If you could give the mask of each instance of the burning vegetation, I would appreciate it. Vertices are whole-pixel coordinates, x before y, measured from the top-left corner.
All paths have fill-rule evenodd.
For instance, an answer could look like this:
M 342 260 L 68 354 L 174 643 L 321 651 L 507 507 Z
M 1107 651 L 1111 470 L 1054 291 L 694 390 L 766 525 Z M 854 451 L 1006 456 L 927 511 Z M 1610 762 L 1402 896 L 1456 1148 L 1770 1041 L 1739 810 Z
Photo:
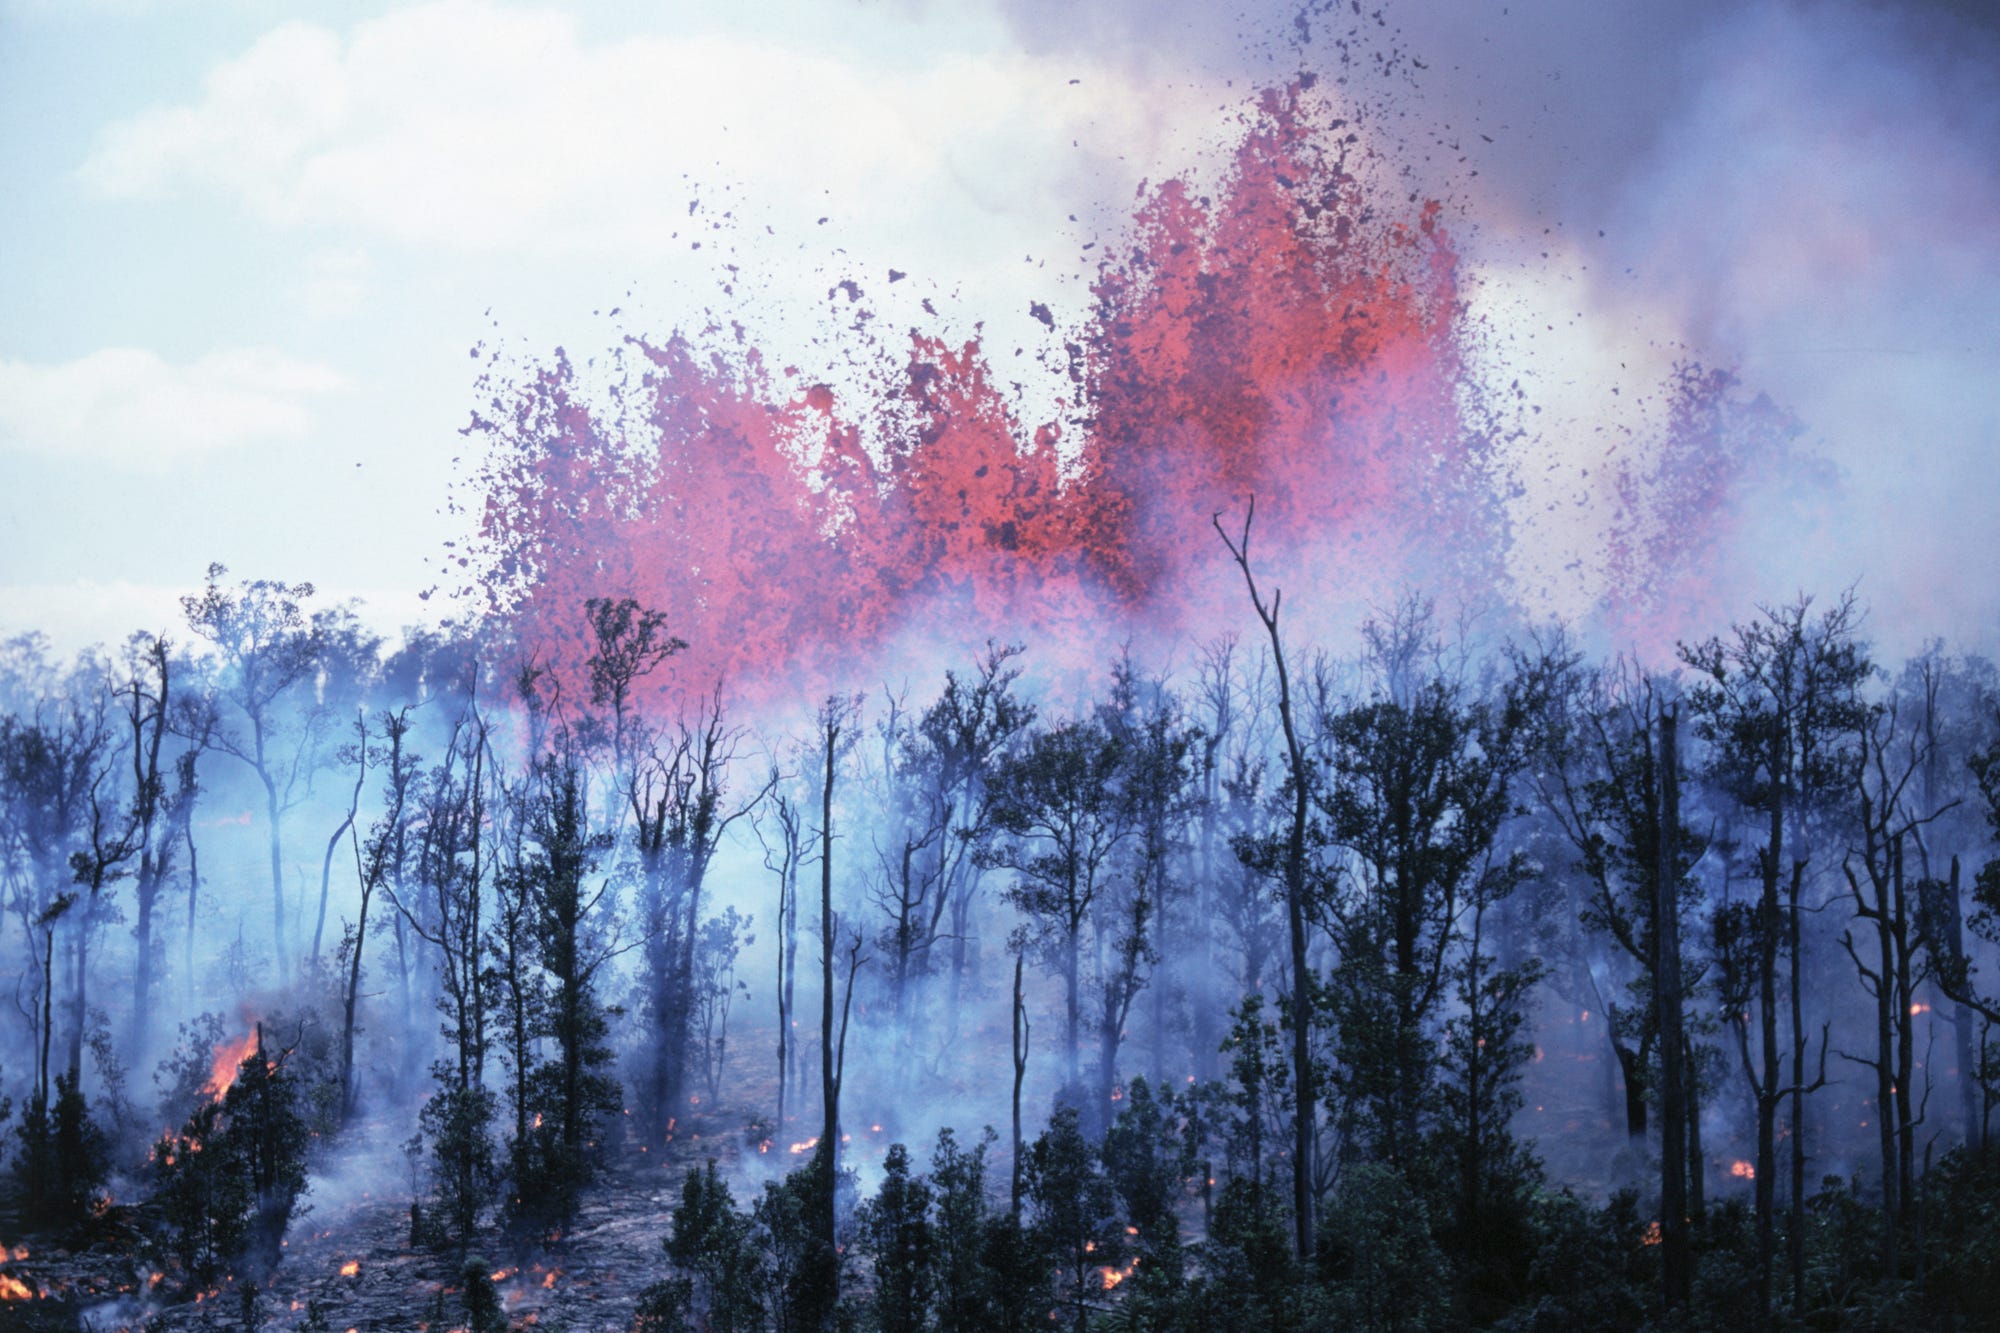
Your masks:
M 1155 183 L 1092 276 L 1090 315 L 1059 335 L 1071 393 L 1056 421 L 1024 421 L 980 341 L 920 330 L 836 386 L 709 333 L 632 341 L 636 375 L 607 403 L 561 355 L 518 381 L 493 370 L 473 424 L 482 531 L 459 563 L 484 596 L 485 618 L 385 644 L 303 585 L 210 574 L 177 629 L 60 668 L 29 639 L 0 648 L 0 871 L 23 1021 L 6 1053 L 14 1217 L 38 1239 L 0 1261 L 0 1300 L 100 1326 L 891 1330 L 1967 1326 L 1995 1307 L 2000 879 L 2000 674 L 1941 644 L 1902 664 L 1877 659 L 1853 594 L 1774 604 L 1647 659 L 1584 647 L 1696 602 L 1740 479 L 1790 423 L 1721 374 L 1684 366 L 1663 389 L 1671 427 L 1605 539 L 1618 590 L 1586 630 L 1534 625 L 1502 596 L 1508 527 L 1493 465 L 1508 419 L 1465 372 L 1472 341 L 1448 206 L 1388 188 L 1350 109 L 1305 77 L 1255 96 L 1219 175 Z M 1331 588 L 1379 607 L 1332 626 Z

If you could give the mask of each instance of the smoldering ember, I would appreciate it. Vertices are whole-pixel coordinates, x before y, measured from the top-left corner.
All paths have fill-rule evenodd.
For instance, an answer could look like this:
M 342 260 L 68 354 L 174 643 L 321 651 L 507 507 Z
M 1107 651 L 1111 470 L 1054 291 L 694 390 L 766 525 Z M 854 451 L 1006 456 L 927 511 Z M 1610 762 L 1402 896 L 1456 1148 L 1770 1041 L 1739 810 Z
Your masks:
M 1725 273 L 1714 291 L 1752 291 L 1779 308 L 1754 339 L 1747 295 L 1640 364 L 1592 258 L 1618 253 L 1564 238 L 1580 187 L 1489 181 L 1496 122 L 1443 73 L 1495 60 L 1397 12 L 1308 4 L 1218 98 L 1205 140 L 1118 215 L 1079 223 L 1073 282 L 1060 300 L 1038 264 L 978 282 L 1026 312 L 1026 334 L 941 314 L 949 276 L 848 266 L 803 243 L 827 291 L 799 337 L 729 263 L 708 309 L 639 329 L 603 316 L 601 346 L 580 353 L 477 329 L 431 618 L 399 631 L 309 570 L 195 564 L 173 611 L 61 649 L 25 623 L 0 642 L 0 1326 L 13 1329 L 1201 1330 L 2000 1328 L 2000 672 L 1991 656 L 1991 480 L 1965 468 L 1961 511 L 1898 510 L 1894 472 L 1921 475 L 1941 420 L 1983 422 L 1952 446 L 1990 457 L 1993 412 L 1979 371 L 1873 382 L 1869 429 L 1913 436 L 1851 451 L 1836 413 L 1840 375 L 1762 382 L 1787 280 L 1864 302 L 1880 247 L 1916 235 L 1848 200 L 1828 246 L 1788 268 L 1786 241 Z M 1824 7 L 1868 56 L 1828 37 L 1778 70 L 1712 44 L 1691 51 L 1762 108 L 1764 81 L 1955 69 L 1934 38 L 1992 34 L 1947 6 Z M 1900 283 L 1992 291 L 1991 183 L 1950 177 L 1956 275 Z M 1698 269 L 1693 241 L 1659 240 L 1743 227 L 1725 188 L 1650 218 L 1654 263 Z M 1838 174 L 1776 128 L 1746 130 L 1726 151 L 1762 157 L 1808 214 Z M 272 43 L 325 41 L 362 97 L 384 45 L 419 29 L 308 26 Z M 696 201 L 659 218 L 678 246 L 767 229 Z M 1563 314 L 1507 313 L 1501 237 L 1530 234 L 1515 258 Z M 1110 6 L 1091 39 L 1135 52 L 1122 78 L 1149 80 L 1142 18 Z M 1053 11 L 1016 14 L 1022 58 L 1074 36 Z M 527 10 L 425 8 L 426 21 L 527 22 Z M 211 98 L 253 98 L 282 80 L 211 79 Z M 562 24 L 532 28 L 580 61 L 589 52 Z M 300 495 L 288 525 L 340 522 Z

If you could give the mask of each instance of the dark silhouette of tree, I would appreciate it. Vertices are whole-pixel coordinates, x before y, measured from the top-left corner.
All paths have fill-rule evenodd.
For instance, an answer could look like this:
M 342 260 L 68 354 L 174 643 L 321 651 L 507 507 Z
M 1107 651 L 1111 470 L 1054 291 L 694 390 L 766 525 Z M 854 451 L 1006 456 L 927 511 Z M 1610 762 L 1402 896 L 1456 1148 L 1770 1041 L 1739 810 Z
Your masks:
M 1124 1234 L 1118 1223 L 1113 1191 L 1099 1167 L 1098 1158 L 1081 1130 L 1076 1106 L 1058 1107 L 1049 1126 L 1030 1148 L 1025 1191 L 1032 1207 L 1032 1236 L 1056 1266 L 1058 1301 L 1075 1333 L 1083 1333 L 1107 1286 L 1105 1271 L 1117 1271 L 1122 1263 Z
M 534 960 L 546 978 L 536 1035 L 554 1043 L 554 1057 L 534 1063 L 527 1071 L 527 1102 L 536 1117 L 527 1132 L 527 1150 L 516 1147 L 513 1210 L 516 1220 L 529 1225 L 565 1224 L 574 1216 L 582 1191 L 597 1172 L 600 1120 L 618 1107 L 618 1085 L 605 1071 L 612 1054 L 607 1042 L 609 1026 L 599 995 L 600 977 L 606 965 L 624 949 L 612 917 L 610 881 L 590 882 L 609 840 L 591 827 L 582 766 L 569 740 L 561 739 L 556 750 L 538 759 L 527 806 L 526 852 L 522 863 Z
M 1712 774 L 1751 818 L 1762 818 L 1764 839 L 1755 852 L 1760 891 L 1755 928 L 1744 937 L 1757 1003 L 1762 1071 L 1746 1070 L 1758 1110 L 1757 1202 L 1760 1250 L 1759 1291 L 1768 1310 L 1775 1242 L 1776 1115 L 1782 1101 L 1791 1100 L 1789 1254 L 1794 1308 L 1804 1301 L 1805 1096 L 1823 1084 L 1823 1075 L 1808 1084 L 1802 979 L 1801 899 L 1811 854 L 1809 825 L 1841 787 L 1852 762 L 1849 752 L 1863 712 L 1859 691 L 1874 669 L 1857 635 L 1860 613 L 1851 592 L 1815 618 L 1805 596 L 1721 637 L 1681 648 L 1681 658 L 1698 677 L 1688 696 L 1697 734 L 1711 745 Z M 1781 947 L 1789 958 L 1790 1083 L 1783 1083 L 1778 1032 L 1778 957 Z
M 1867 1058 L 1841 1051 L 1842 1057 L 1871 1069 L 1875 1076 L 1876 1125 L 1881 1154 L 1884 1267 L 1890 1274 L 1898 1271 L 1902 1233 L 1913 1204 L 1917 1110 L 1912 1086 L 1920 1060 L 1914 1022 L 1918 990 L 1928 979 L 1933 963 L 1920 938 L 1918 877 L 1907 872 L 1907 854 L 1924 828 L 1944 812 L 1920 807 L 1920 779 L 1930 759 L 1928 734 L 1902 713 L 1899 700 L 1892 698 L 1867 709 L 1852 752 L 1851 797 L 1857 807 L 1852 826 L 1859 834 L 1859 844 L 1842 857 L 1842 870 L 1857 919 L 1869 937 L 1858 946 L 1850 927 L 1840 940 L 1873 1002 L 1874 1052 Z
M 1232 541 L 1216 513 L 1211 521 L 1243 575 L 1253 609 L 1269 638 L 1278 684 L 1278 711 L 1285 744 L 1288 820 L 1280 865 L 1284 888 L 1290 956 L 1290 1009 L 1292 1029 L 1292 1076 L 1296 1091 L 1293 1116 L 1293 1203 L 1296 1252 L 1301 1263 L 1310 1263 L 1314 1252 L 1317 1175 L 1316 1109 L 1318 1102 L 1310 1035 L 1312 977 L 1308 957 L 1307 824 L 1317 780 L 1296 715 L 1290 673 L 1279 628 L 1283 590 L 1275 589 L 1267 606 L 1257 587 L 1248 555 L 1256 502 L 1253 495 L 1248 504 L 1240 537 Z
M 1431 1102 L 1437 1053 L 1435 1022 L 1461 942 L 1461 914 L 1475 902 L 1502 896 L 1520 877 L 1521 867 L 1495 855 L 1501 828 L 1514 812 L 1510 783 L 1519 763 L 1524 713 L 1518 700 L 1466 700 L 1450 681 L 1434 677 L 1323 717 L 1326 781 L 1317 799 L 1329 840 L 1349 857 L 1348 869 L 1329 901 L 1340 961 L 1328 983 L 1339 1035 L 1334 1082 L 1343 1098 L 1352 1148 L 1406 1172 L 1415 1167 Z
M 893 1144 L 884 1159 L 884 1179 L 877 1193 L 860 1211 L 859 1231 L 863 1250 L 872 1260 L 873 1293 L 871 1299 L 877 1327 L 884 1333 L 922 1333 L 929 1328 L 936 1270 L 935 1231 L 931 1217 L 933 1194 L 927 1179 L 911 1173 L 909 1153 L 902 1144 Z

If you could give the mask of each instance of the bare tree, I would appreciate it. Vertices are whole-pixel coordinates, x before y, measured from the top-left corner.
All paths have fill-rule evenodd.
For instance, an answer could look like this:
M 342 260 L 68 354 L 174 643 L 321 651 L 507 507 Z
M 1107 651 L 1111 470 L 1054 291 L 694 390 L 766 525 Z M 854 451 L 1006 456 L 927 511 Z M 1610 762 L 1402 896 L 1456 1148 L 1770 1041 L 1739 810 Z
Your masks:
M 181 599 L 190 631 L 213 645 L 219 656 L 219 694 L 235 715 L 236 724 L 216 727 L 211 745 L 248 766 L 264 789 L 273 909 L 273 940 L 280 981 L 289 984 L 290 952 L 285 916 L 283 820 L 300 800 L 311 763 L 320 720 L 313 709 L 300 709 L 294 718 L 286 718 L 280 703 L 294 688 L 309 680 L 319 657 L 319 638 L 302 605 L 315 591 L 311 583 L 289 585 L 268 580 L 248 580 L 232 591 L 221 584 L 228 570 L 219 563 L 209 565 L 204 593 Z
M 1240 536 L 1233 540 L 1220 524 L 1220 513 L 1212 515 L 1212 523 L 1244 577 L 1252 608 L 1269 637 L 1278 683 L 1278 711 L 1284 736 L 1291 815 L 1284 846 L 1282 869 L 1291 960 L 1292 1070 L 1294 1085 L 1293 1197 L 1296 1253 L 1301 1262 L 1310 1262 L 1315 1249 L 1315 1186 L 1317 1182 L 1315 1116 L 1317 1098 L 1308 1020 L 1310 983 L 1307 929 L 1306 829 L 1314 776 L 1295 715 L 1290 674 L 1279 627 L 1283 590 L 1274 590 L 1267 606 L 1257 587 L 1250 561 L 1250 541 L 1255 510 L 1254 495 L 1248 503 Z

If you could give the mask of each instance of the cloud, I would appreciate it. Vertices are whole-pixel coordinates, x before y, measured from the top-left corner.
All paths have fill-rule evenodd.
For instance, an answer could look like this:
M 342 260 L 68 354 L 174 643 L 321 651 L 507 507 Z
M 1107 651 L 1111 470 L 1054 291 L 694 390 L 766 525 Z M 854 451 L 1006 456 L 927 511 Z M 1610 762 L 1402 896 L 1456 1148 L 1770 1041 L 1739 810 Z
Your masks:
M 317 318 L 329 318 L 356 313 L 366 302 L 373 287 L 373 263 L 367 252 L 351 248 L 323 248 L 306 257 L 294 290 L 305 313 Z
M 308 400 L 344 387 L 342 377 L 330 368 L 260 347 L 216 352 L 178 366 L 143 348 L 106 348 L 55 366 L 0 360 L 0 448 L 154 470 L 231 446 L 296 438 L 309 426 Z
M 107 197 L 154 198 L 196 188 L 220 192 L 276 225 L 350 227 L 409 241 L 464 249 L 629 253 L 688 248 L 725 207 L 798 236 L 828 214 L 948 254 L 1024 211 L 1044 226 L 1056 192 L 1075 183 L 1092 140 L 1129 154 L 1106 183 L 1091 163 L 1091 188 L 1129 194 L 1168 125 L 1205 118 L 1215 100 L 1190 86 L 1143 85 L 1072 59 L 1057 61 L 1019 52 L 933 53 L 921 62 L 863 47 L 800 49 L 770 38 L 710 33 L 586 40 L 568 15 L 470 0 L 443 0 L 360 23 L 344 33 L 308 23 L 286 23 L 210 70 L 195 101 L 153 108 L 107 127 L 79 171 L 84 183 Z M 690 215 L 698 186 L 709 211 Z

